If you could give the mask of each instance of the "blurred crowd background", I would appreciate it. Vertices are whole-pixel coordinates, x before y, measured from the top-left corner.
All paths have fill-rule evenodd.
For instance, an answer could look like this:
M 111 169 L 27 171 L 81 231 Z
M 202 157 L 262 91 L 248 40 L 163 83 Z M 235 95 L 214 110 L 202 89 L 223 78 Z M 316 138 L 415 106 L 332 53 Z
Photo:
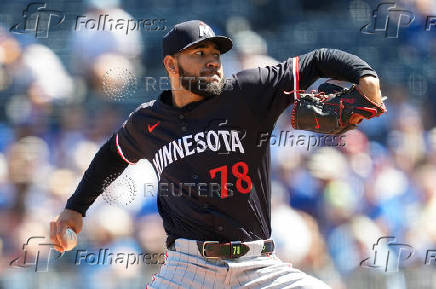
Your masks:
M 125 268 L 125 264 L 111 265 L 74 264 L 75 252 L 70 252 L 50 263 L 48 272 L 35 272 L 35 268 L 17 268 L 9 264 L 13 259 L 23 255 L 23 245 L 31 236 L 48 236 L 49 223 L 64 207 L 97 150 L 139 104 L 156 98 L 162 88 L 150 86 L 146 79 L 166 77 L 161 61 L 161 38 L 174 24 L 191 19 L 200 19 L 211 25 L 217 34 L 226 34 L 233 38 L 235 48 L 221 58 L 226 76 L 243 69 L 268 65 L 323 47 L 342 49 L 359 56 L 375 68 L 381 79 L 382 93 L 387 96 L 388 113 L 363 124 L 344 138 L 345 146 L 308 148 L 295 145 L 271 146 L 273 190 L 272 228 L 278 256 L 295 266 L 324 280 L 334 288 L 436 288 L 435 264 L 425 265 L 426 251 L 436 248 L 436 120 L 436 29 L 425 31 L 426 16 L 436 15 L 436 2 L 432 0 L 397 1 L 397 7 L 412 11 L 416 18 L 409 27 L 400 27 L 399 38 L 386 38 L 384 32 L 362 34 L 360 28 L 371 21 L 371 14 L 379 2 L 366 0 L 345 1 L 249 0 L 228 1 L 174 0 L 125 1 L 117 0 L 47 1 L 46 9 L 61 11 L 66 15 L 63 23 L 56 25 L 54 16 L 47 38 L 35 37 L 35 32 L 17 34 L 8 31 L 12 26 L 23 21 L 23 11 L 30 1 L 0 1 L 0 288 L 142 288 L 159 269 L 159 264 L 141 264 Z M 88 212 L 78 247 L 95 253 L 101 248 L 108 248 L 113 252 L 163 253 L 165 236 L 153 196 L 146 189 L 156 185 L 156 179 L 149 163 L 141 161 L 137 166 L 129 168 L 96 202 Z M 403 261 L 399 272 L 389 273 L 358 265 L 363 260 L 373 255 L 372 247 L 381 236 L 394 236 L 397 242 L 408 244 L 414 248 L 413 257 Z M 104 13 L 115 19 L 157 18 L 163 26 L 157 31 L 102 31 L 73 28 L 78 14 L 96 19 Z M 290 109 L 277 121 L 276 134 L 283 130 L 295 134 L 290 125 Z M 136 188 L 126 193 L 126 183 Z

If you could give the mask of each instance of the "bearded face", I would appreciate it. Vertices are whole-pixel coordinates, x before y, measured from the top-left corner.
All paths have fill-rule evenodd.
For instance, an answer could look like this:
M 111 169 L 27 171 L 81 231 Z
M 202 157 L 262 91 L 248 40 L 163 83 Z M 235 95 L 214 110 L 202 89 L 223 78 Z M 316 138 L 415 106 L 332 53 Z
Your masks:
M 224 88 L 225 80 L 218 70 L 210 70 L 202 71 L 198 74 L 190 73 L 183 69 L 182 66 L 178 63 L 179 74 L 180 76 L 180 81 L 183 88 L 192 92 L 198 95 L 205 97 L 206 99 L 211 98 L 217 96 L 221 94 Z

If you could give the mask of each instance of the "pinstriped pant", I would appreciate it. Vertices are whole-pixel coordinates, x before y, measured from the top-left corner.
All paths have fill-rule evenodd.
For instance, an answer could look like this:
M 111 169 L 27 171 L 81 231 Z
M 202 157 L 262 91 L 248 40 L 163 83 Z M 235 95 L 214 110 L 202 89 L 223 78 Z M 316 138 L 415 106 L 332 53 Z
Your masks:
M 236 259 L 228 260 L 204 258 L 199 253 L 196 241 L 184 239 L 178 239 L 174 242 L 176 251 L 167 250 L 167 257 L 165 263 L 162 265 L 160 273 L 153 277 L 153 281 L 146 286 L 146 289 L 153 289 L 174 288 L 185 289 L 189 288 L 196 289 L 249 289 L 269 288 L 308 289 L 332 289 L 321 281 L 297 269 L 293 268 L 291 264 L 282 262 L 274 253 L 269 256 L 261 256 L 263 241 L 245 242 L 250 244 L 250 251 L 244 256 Z

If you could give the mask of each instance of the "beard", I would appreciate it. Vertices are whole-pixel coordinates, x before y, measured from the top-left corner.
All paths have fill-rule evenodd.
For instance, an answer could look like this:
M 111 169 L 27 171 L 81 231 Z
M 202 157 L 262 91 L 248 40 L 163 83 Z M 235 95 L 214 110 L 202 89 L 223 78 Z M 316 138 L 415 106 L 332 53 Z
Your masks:
M 178 64 L 179 73 L 182 87 L 185 89 L 190 91 L 195 94 L 202 96 L 206 99 L 212 98 L 217 96 L 221 94 L 223 90 L 225 82 L 224 77 L 221 77 L 218 82 L 214 81 L 208 81 L 207 77 L 213 76 L 214 72 L 200 72 L 200 76 L 196 76 L 193 74 L 187 72 Z M 216 71 L 215 70 L 216 75 L 218 75 Z

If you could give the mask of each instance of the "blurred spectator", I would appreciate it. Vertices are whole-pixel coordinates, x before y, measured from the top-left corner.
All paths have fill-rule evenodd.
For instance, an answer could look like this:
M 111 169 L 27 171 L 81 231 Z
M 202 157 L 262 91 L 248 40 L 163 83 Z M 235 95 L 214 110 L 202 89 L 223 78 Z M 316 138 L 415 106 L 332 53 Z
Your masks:
M 277 121 L 273 134 L 278 137 L 282 131 L 294 136 L 294 143 L 289 137 L 286 145 L 270 142 L 272 179 L 272 232 L 280 258 L 325 280 L 334 288 L 435 288 L 432 267 L 424 265 L 426 250 L 436 247 L 436 230 L 432 223 L 436 218 L 436 101 L 431 93 L 436 87 L 435 25 L 428 31 L 424 30 L 426 17 L 436 13 L 435 1 L 426 0 L 400 1 L 396 7 L 412 11 L 417 18 L 409 27 L 400 26 L 399 39 L 386 39 L 384 30 L 370 35 L 359 33 L 360 28 L 371 21 L 371 14 L 378 4 L 373 1 L 338 1 L 331 5 L 319 1 L 303 4 L 287 0 L 271 1 L 267 0 L 223 2 L 215 1 L 213 10 L 203 2 L 166 0 L 144 2 L 89 0 L 83 1 L 48 3 L 49 9 L 66 10 L 66 21 L 49 32 L 49 39 L 36 39 L 33 34 L 14 34 L 7 31 L 12 22 L 21 20 L 22 2 L 5 1 L 0 5 L 0 209 L 0 288 L 143 288 L 161 264 L 133 266 L 126 271 L 125 264 L 110 266 L 75 265 L 73 252 L 67 253 L 52 265 L 46 275 L 10 267 L 9 262 L 23 254 L 22 244 L 31 236 L 47 236 L 48 223 L 63 207 L 67 198 L 71 195 L 100 145 L 121 125 L 128 114 L 147 97 L 141 94 L 142 76 L 147 71 L 163 73 L 160 53 L 161 38 L 166 31 L 154 34 L 142 31 L 109 30 L 103 31 L 68 27 L 68 17 L 80 15 L 95 19 L 106 14 L 115 19 L 162 17 L 172 24 L 180 20 L 200 18 L 226 30 L 233 39 L 234 49 L 221 58 L 227 78 L 239 70 L 269 65 L 320 47 L 339 48 L 359 55 L 376 69 L 381 79 L 382 93 L 387 96 L 388 114 L 361 125 L 344 136 L 344 146 L 305 146 L 296 144 L 295 137 L 316 137 L 312 133 L 293 130 L 290 125 L 290 107 Z M 150 164 L 144 160 L 126 170 L 91 207 L 79 240 L 79 248 L 91 251 L 108 248 L 113 252 L 164 253 L 165 234 L 157 209 L 155 192 L 157 179 Z M 407 260 L 401 273 L 387 274 L 360 267 L 360 262 L 371 256 L 374 243 L 382 236 L 391 236 L 414 247 L 416 259 Z M 310 88 L 316 89 L 321 79 Z
M 235 34 L 234 38 L 239 59 L 241 65 L 240 70 L 248 69 L 252 68 L 268 66 L 277 64 L 278 61 L 267 55 L 267 44 L 265 40 L 258 34 L 256 32 L 247 30 L 248 31 L 241 31 Z

